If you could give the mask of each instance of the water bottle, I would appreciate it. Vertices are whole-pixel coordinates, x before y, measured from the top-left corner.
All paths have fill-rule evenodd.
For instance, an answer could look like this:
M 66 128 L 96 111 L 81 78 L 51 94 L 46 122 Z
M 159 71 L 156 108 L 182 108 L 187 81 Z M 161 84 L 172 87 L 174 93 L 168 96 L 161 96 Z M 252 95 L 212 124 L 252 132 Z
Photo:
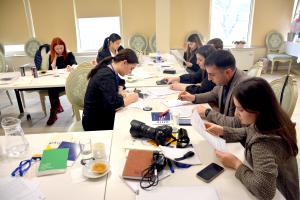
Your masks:
M 16 118 L 11 117 L 7 117 L 7 118 L 2 119 L 1 124 L 5 132 L 5 149 L 4 147 L 7 156 L 10 157 L 16 157 L 14 158 L 20 157 L 24 155 L 28 152 L 29 148 L 29 144 L 27 140 L 24 135 L 23 129 L 21 127 L 21 120 Z
M 161 62 L 161 58 L 160 51 L 157 51 L 156 56 L 156 63 L 160 63 Z

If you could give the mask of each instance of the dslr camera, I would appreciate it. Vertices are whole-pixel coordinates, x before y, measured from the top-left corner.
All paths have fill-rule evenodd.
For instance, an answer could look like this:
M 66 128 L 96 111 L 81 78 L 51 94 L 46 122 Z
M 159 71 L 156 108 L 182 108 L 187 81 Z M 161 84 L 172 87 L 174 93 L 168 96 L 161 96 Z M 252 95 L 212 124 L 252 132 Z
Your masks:
M 172 127 L 167 125 L 159 126 L 155 128 L 151 127 L 140 121 L 136 120 L 133 120 L 129 123 L 131 124 L 130 133 L 132 137 L 137 138 L 146 138 L 153 139 L 157 144 L 158 145 L 167 146 L 168 144 L 167 139 L 169 138 L 176 139 L 172 134 Z

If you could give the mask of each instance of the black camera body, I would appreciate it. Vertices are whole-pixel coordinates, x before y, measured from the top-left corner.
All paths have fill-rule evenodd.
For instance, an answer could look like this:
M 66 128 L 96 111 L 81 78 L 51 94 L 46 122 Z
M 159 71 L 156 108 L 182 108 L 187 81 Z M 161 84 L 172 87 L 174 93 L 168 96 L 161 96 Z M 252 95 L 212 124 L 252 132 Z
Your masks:
M 132 120 L 130 124 L 131 124 L 130 133 L 132 137 L 139 138 L 147 138 L 152 139 L 158 144 L 156 145 L 160 145 L 164 146 L 168 144 L 167 143 L 166 139 L 169 138 L 174 138 L 174 136 L 172 134 L 172 127 L 167 125 L 159 126 L 155 128 L 151 127 L 140 121 L 136 120 Z

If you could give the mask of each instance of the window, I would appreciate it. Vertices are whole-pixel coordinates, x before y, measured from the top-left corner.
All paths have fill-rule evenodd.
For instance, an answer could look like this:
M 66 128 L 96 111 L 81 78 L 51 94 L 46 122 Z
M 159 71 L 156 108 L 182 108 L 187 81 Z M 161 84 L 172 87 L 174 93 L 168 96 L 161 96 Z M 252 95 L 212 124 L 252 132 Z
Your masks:
M 110 35 L 112 33 L 116 33 L 120 35 L 120 18 L 118 17 L 98 17 L 96 18 L 79 18 L 78 21 L 78 47 L 79 51 L 98 51 L 100 47 L 102 47 L 104 39 Z
M 5 52 L 5 54 L 8 55 L 13 55 L 17 53 L 21 53 L 20 52 L 24 53 L 24 45 L 6 45 L 4 46 Z
M 225 46 L 231 46 L 233 41 L 237 41 L 244 40 L 248 44 L 250 44 L 250 38 L 252 19 L 252 0 L 212 0 L 211 19 L 211 24 L 210 37 L 215 38 L 217 37 L 222 39 Z

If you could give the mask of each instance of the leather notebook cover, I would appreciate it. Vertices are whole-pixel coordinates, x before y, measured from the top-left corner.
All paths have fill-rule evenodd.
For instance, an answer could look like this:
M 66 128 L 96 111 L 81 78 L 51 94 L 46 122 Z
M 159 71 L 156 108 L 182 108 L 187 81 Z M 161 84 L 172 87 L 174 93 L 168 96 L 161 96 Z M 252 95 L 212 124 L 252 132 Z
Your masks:
M 140 180 L 142 178 L 142 174 L 143 170 L 147 169 L 152 163 L 153 155 L 153 151 L 141 150 L 130 150 L 123 170 L 122 177 L 125 178 L 132 179 L 136 179 Z

